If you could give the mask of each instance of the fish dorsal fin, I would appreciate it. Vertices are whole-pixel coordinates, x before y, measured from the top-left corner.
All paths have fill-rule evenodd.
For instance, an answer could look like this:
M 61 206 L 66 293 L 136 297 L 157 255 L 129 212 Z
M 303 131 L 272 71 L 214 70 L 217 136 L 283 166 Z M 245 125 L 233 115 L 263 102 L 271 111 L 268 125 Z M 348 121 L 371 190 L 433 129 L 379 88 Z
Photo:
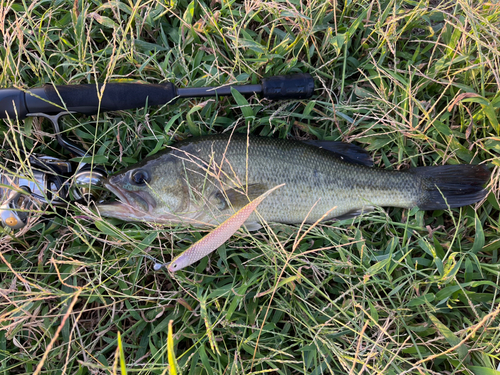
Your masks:
M 373 166 L 373 161 L 370 155 L 367 151 L 360 147 L 353 144 L 337 141 L 305 140 L 303 143 L 327 150 L 333 154 L 341 160 L 351 163 L 363 165 L 371 167 Z
M 230 188 L 220 191 L 216 194 L 216 198 L 221 202 L 225 202 L 225 207 L 223 208 L 232 207 L 238 209 L 244 206 L 264 193 L 268 190 L 267 186 L 263 184 L 256 183 L 240 188 Z

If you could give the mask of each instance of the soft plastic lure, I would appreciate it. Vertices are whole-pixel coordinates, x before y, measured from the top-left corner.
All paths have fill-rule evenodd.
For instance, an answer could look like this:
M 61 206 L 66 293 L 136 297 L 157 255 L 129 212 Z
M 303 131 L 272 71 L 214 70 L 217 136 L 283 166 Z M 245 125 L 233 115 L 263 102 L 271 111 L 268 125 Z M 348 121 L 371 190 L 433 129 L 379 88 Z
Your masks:
M 167 269 L 172 272 L 178 271 L 196 262 L 209 254 L 215 250 L 231 237 L 244 223 L 257 207 L 267 196 L 284 184 L 275 187 L 267 191 L 243 207 L 207 235 L 192 245 L 182 253 L 173 259 L 168 265 Z

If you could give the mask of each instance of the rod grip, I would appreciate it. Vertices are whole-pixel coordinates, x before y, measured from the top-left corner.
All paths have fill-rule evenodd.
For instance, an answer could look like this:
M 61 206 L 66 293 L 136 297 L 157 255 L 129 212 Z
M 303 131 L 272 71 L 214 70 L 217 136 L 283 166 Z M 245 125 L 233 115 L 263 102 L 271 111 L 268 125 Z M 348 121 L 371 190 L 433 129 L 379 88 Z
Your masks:
M 41 112 L 50 114 L 53 113 L 59 113 L 63 108 L 80 113 L 89 114 L 95 114 L 99 111 L 101 112 L 140 108 L 146 105 L 151 106 L 155 106 L 173 102 L 176 96 L 176 88 L 172 83 L 160 84 L 118 83 L 107 83 L 102 91 L 103 84 L 66 85 L 58 86 L 46 85 L 41 88 L 30 90 L 34 95 L 26 94 L 26 105 L 31 113 Z M 42 100 L 36 97 L 37 96 L 47 100 Z
M 314 90 L 314 79 L 310 74 L 306 73 L 299 73 L 301 74 L 275 76 L 268 78 L 262 80 L 262 93 L 265 98 L 273 100 L 300 99 L 306 99 L 312 97 Z
M 177 95 L 177 89 L 172 83 L 160 84 L 118 83 L 107 83 L 102 91 L 103 84 L 63 85 L 54 86 L 50 85 L 31 89 L 26 92 L 16 89 L 8 89 L 0 90 L 0 118 L 12 117 L 25 118 L 28 113 L 44 113 L 50 115 L 59 113 L 65 110 L 91 115 L 101 112 L 140 108 L 146 105 L 153 106 L 173 103 Z

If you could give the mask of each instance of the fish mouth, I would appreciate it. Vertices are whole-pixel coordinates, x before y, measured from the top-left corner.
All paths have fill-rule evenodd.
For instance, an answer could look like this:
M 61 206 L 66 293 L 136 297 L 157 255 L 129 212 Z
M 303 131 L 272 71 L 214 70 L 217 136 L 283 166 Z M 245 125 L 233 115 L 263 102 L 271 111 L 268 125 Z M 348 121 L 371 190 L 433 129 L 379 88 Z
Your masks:
M 146 220 L 152 217 L 152 210 L 156 207 L 156 203 L 149 193 L 145 191 L 130 191 L 117 186 L 108 181 L 105 181 L 104 186 L 118 198 L 118 201 L 104 203 L 97 205 L 98 212 L 103 216 L 116 218 L 124 220 Z

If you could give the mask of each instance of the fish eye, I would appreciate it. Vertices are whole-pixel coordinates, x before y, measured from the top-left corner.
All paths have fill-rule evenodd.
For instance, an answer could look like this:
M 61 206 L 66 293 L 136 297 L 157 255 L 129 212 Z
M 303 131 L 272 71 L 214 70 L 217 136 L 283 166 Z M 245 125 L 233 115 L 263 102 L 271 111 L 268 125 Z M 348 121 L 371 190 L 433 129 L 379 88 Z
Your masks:
M 149 176 L 147 172 L 143 170 L 137 170 L 132 173 L 131 178 L 132 182 L 137 185 L 143 185 L 149 182 Z

